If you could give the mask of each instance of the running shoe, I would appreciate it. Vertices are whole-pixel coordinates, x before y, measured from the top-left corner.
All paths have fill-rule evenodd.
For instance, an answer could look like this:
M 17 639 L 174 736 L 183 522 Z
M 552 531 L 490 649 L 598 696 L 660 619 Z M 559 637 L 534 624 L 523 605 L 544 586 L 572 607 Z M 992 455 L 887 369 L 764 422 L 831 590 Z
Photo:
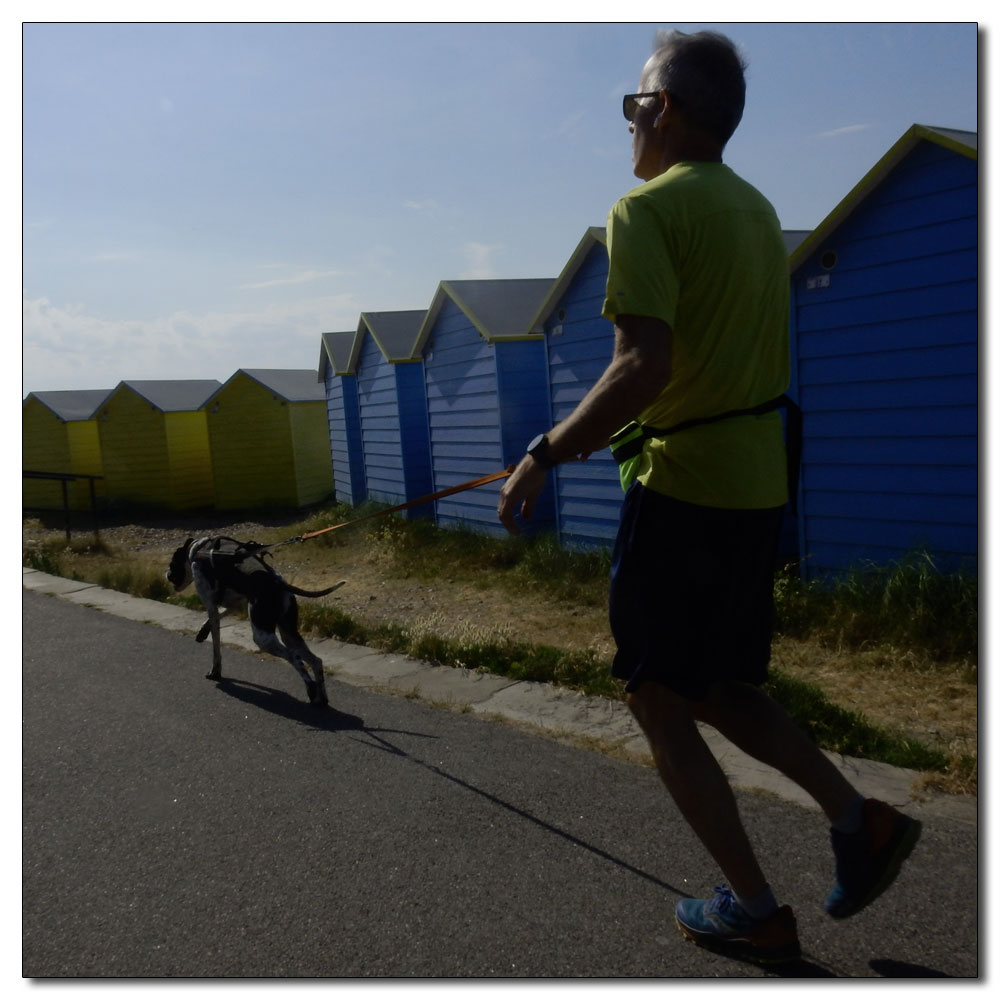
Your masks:
M 715 895 L 710 899 L 681 899 L 676 906 L 676 921 L 679 929 L 687 938 L 704 947 L 739 958 L 759 963 L 775 963 L 793 961 L 801 956 L 795 917 L 790 907 L 786 905 L 780 907 L 766 919 L 752 918 L 739 904 L 730 889 L 724 886 L 714 888 Z
M 831 828 L 831 840 L 836 862 L 836 884 L 825 901 L 824 909 L 832 918 L 841 919 L 854 915 L 872 902 L 892 884 L 920 836 L 921 824 L 880 800 L 869 798 L 864 803 L 862 827 L 857 833 L 849 835 Z

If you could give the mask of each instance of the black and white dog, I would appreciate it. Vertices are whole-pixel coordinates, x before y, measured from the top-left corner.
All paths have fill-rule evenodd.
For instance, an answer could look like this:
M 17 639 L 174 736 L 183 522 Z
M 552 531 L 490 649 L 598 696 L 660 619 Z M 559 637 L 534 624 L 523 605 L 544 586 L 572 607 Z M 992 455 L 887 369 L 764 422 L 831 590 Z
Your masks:
M 246 600 L 254 639 L 260 650 L 289 661 L 305 682 L 310 703 L 318 708 L 328 705 L 322 661 L 310 651 L 298 630 L 298 608 L 295 596 L 318 597 L 326 595 L 343 585 L 346 580 L 320 591 L 306 591 L 289 584 L 265 560 L 264 546 L 255 542 L 241 542 L 222 536 L 189 538 L 174 553 L 165 576 L 178 592 L 193 582 L 209 617 L 197 635 L 196 642 L 203 642 L 211 632 L 213 643 L 213 667 L 207 678 L 221 680 L 220 616 L 230 608 Z

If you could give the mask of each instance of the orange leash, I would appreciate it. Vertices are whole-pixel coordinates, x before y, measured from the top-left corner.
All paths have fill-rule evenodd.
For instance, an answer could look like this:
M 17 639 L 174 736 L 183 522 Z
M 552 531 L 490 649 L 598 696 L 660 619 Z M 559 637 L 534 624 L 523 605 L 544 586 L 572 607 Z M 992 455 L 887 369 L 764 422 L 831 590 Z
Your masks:
M 444 489 L 386 509 L 380 510 L 356 519 L 313 531 L 263 548 L 269 549 L 294 542 L 304 541 L 334 530 L 360 523 L 369 519 L 390 514 L 475 488 L 508 477 L 513 473 L 515 466 L 510 464 L 505 470 L 480 477 L 453 487 Z

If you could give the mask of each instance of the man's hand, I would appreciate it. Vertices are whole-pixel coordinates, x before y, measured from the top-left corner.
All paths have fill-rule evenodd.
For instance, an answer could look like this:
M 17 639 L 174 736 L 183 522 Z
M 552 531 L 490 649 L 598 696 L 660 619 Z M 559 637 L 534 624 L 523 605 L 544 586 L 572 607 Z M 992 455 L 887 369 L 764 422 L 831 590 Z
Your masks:
M 569 416 L 548 432 L 549 454 L 554 461 L 560 462 L 584 459 L 595 451 L 607 446 L 609 437 L 652 403 L 669 382 L 671 371 L 672 331 L 667 323 L 654 317 L 623 315 L 616 318 L 614 352 L 609 366 Z M 514 520 L 519 510 L 522 519 L 529 520 L 533 514 L 536 502 L 545 485 L 547 471 L 530 456 L 525 456 L 502 488 L 498 508 L 499 520 L 511 534 L 518 535 L 522 532 Z
M 526 455 L 507 479 L 501 490 L 499 503 L 497 508 L 499 520 L 512 535 L 521 535 L 521 527 L 514 521 L 519 509 L 521 518 L 526 521 L 530 519 L 534 511 L 535 504 L 546 483 L 547 470 L 530 456 Z

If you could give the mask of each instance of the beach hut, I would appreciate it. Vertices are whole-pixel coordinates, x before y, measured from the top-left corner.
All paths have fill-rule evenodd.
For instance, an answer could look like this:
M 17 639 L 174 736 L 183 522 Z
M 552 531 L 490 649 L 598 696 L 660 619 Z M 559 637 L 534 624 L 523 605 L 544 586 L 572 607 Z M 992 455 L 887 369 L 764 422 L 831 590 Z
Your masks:
M 886 565 L 918 549 L 930 553 L 942 569 L 974 565 L 977 554 L 978 167 L 976 133 L 913 125 L 793 253 L 791 259 L 794 380 L 803 414 L 804 445 L 799 510 L 800 549 L 806 575 L 824 575 L 865 561 Z
M 225 510 L 270 507 L 301 507 L 328 499 L 333 494 L 333 476 L 324 387 L 318 384 L 315 369 L 238 369 L 205 403 L 214 485 L 215 507 Z
M 99 435 L 95 412 L 111 390 L 62 390 L 29 393 L 22 403 L 22 470 L 98 477 L 103 475 Z M 25 478 L 23 482 L 22 503 L 24 507 L 47 508 L 61 508 L 63 503 L 62 487 L 59 482 Z M 91 509 L 91 482 L 86 478 L 67 483 L 67 499 L 70 510 Z M 99 480 L 94 482 L 95 497 L 104 497 L 104 483 Z
M 544 329 L 551 405 L 550 421 L 552 425 L 568 417 L 605 370 L 613 355 L 614 331 L 612 323 L 601 316 L 608 273 L 608 259 L 605 227 L 588 228 L 543 303 L 531 327 Z M 572 549 L 611 548 L 616 536 L 623 496 L 617 466 L 606 448 L 581 463 L 564 463 L 554 471 L 558 533 L 564 547 Z M 797 550 L 795 519 L 789 515 L 785 520 L 781 549 L 783 558 L 792 558 Z M 790 230 L 782 232 L 789 254 L 808 235 L 808 231 Z
M 589 227 L 584 234 L 559 277 L 553 282 L 530 327 L 544 331 L 550 410 L 545 426 L 552 426 L 569 416 L 607 367 L 613 355 L 614 325 L 601 315 L 608 273 L 608 258 L 605 227 Z M 603 449 L 582 462 L 563 463 L 554 470 L 555 514 L 560 543 L 567 549 L 611 548 L 615 539 L 623 496 L 617 466 L 608 449 Z
M 356 357 L 358 407 L 367 499 L 395 505 L 412 500 L 431 492 L 426 403 L 421 359 L 412 349 L 425 313 L 422 309 L 361 313 L 351 357 Z M 407 517 L 430 517 L 433 513 L 428 507 L 420 506 L 405 512 Z
M 532 438 L 550 426 L 544 338 L 541 330 L 531 327 L 553 279 L 446 280 L 440 283 L 418 333 L 412 352 L 423 359 L 433 490 L 441 490 L 502 469 L 521 460 Z M 506 534 L 495 516 L 500 482 L 454 495 L 436 502 L 436 521 L 444 527 L 462 525 L 500 536 Z M 540 498 L 529 531 L 555 529 L 553 492 L 550 484 Z
M 216 379 L 206 380 L 156 380 L 122 381 L 106 398 L 96 412 L 108 500 L 167 509 L 209 508 L 215 502 L 206 415 L 202 405 L 221 385 Z
M 335 494 L 339 502 L 354 506 L 362 504 L 367 496 L 361 433 L 357 378 L 357 359 L 354 346 L 361 347 L 356 331 L 322 333 L 318 377 L 324 387 Z

